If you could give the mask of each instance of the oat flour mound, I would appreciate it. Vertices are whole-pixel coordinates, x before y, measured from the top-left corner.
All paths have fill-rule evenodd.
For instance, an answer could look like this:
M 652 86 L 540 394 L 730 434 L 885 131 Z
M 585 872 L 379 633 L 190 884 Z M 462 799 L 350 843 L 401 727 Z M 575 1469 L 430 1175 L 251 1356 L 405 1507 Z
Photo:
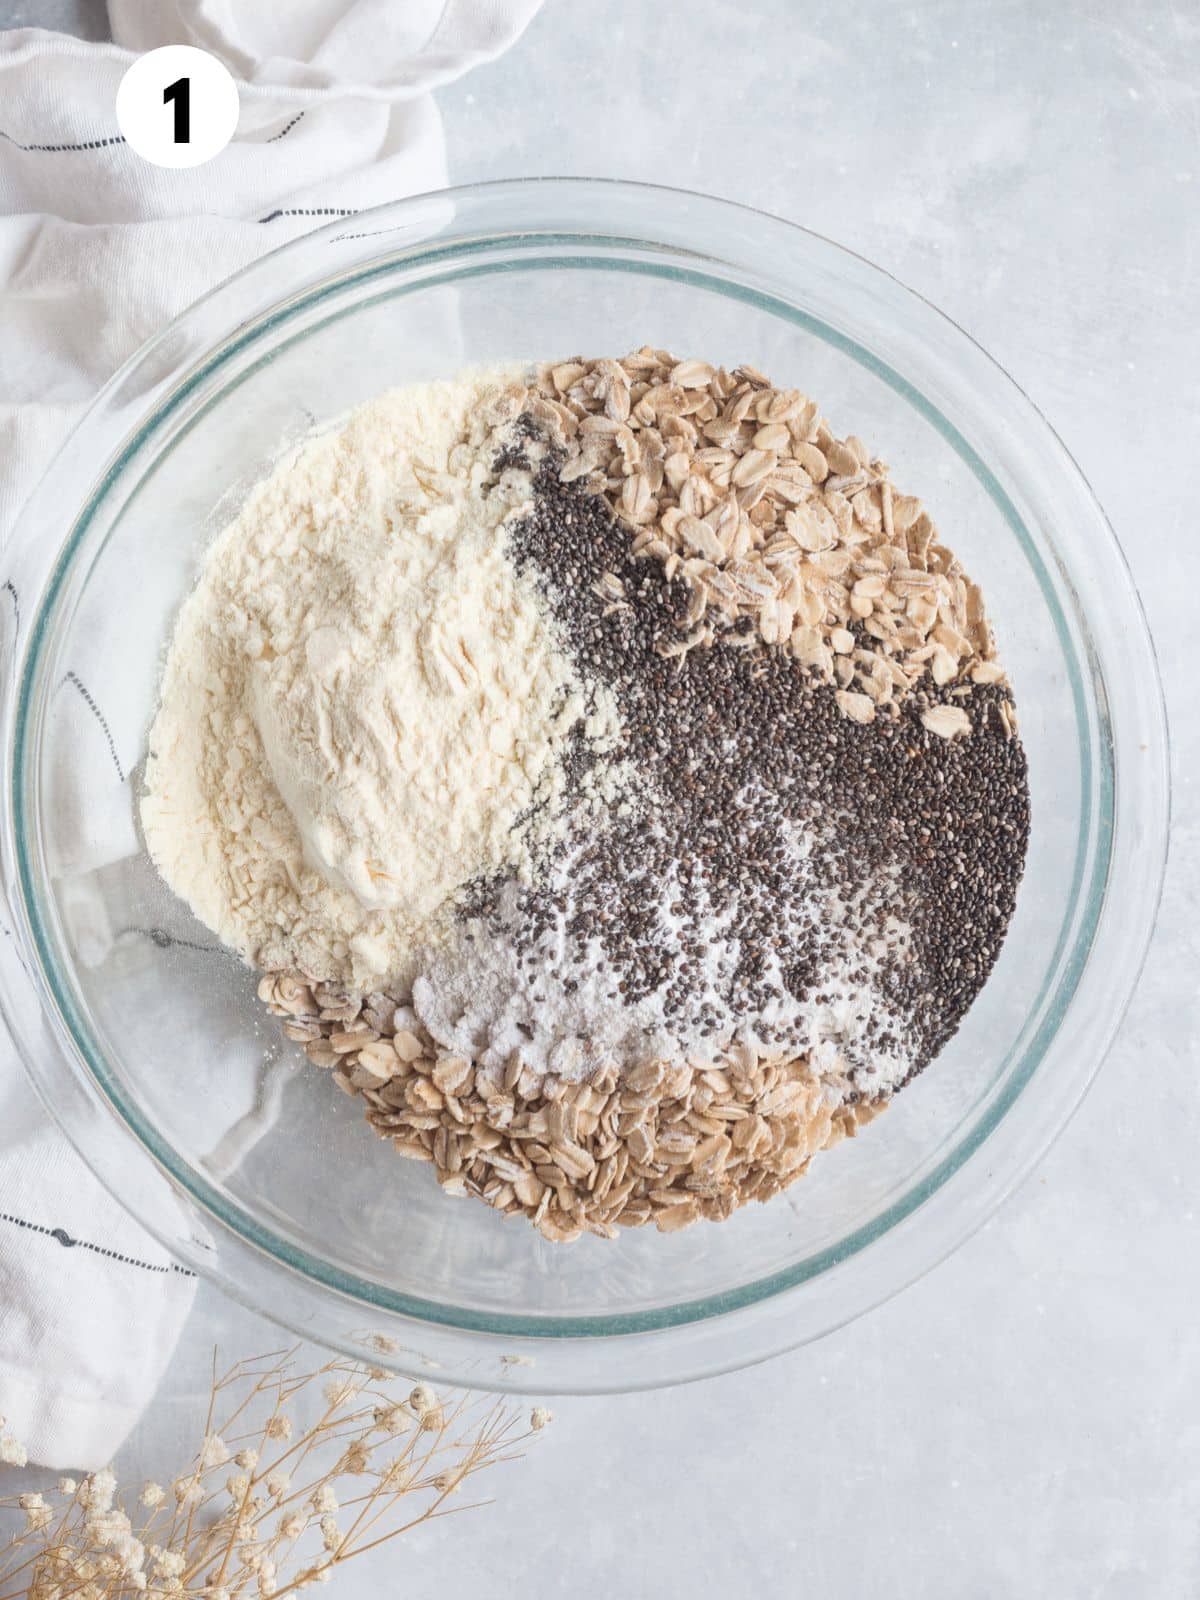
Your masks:
M 611 698 L 579 681 L 529 580 L 519 577 L 506 555 L 503 524 L 529 504 L 529 473 L 494 470 L 508 371 L 492 369 L 387 393 L 284 456 L 209 550 L 196 588 L 180 611 L 152 733 L 141 814 L 148 848 L 167 882 L 226 944 L 265 968 L 292 964 L 360 989 L 400 974 L 413 949 L 435 940 L 462 885 L 497 871 L 527 872 L 532 842 L 553 832 L 568 739 L 612 746 L 617 725 Z

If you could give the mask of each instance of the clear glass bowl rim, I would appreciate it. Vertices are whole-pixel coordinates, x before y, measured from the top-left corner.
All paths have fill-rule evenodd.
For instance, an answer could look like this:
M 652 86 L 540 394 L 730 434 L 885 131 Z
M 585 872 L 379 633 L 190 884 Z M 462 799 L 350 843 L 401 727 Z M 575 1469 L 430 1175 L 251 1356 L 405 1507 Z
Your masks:
M 1138 908 L 1123 930 L 1127 956 L 1120 984 L 1107 986 L 1099 1047 L 1058 1084 L 1055 1115 L 1025 1134 L 1019 1159 L 995 1163 L 1004 1180 L 987 1186 L 986 1202 L 964 1208 L 961 1228 L 945 1230 L 942 1246 L 903 1275 L 910 1282 L 976 1227 L 1060 1131 L 1093 1076 L 1132 992 L 1152 927 L 1165 859 L 1168 801 L 1165 723 L 1153 652 L 1138 601 L 1115 539 L 1078 469 L 1041 416 L 1008 376 L 944 315 L 878 268 L 806 229 L 725 201 L 603 180 L 535 179 L 460 188 L 398 202 L 355 218 L 399 231 L 429 203 L 451 204 L 456 218 L 479 200 L 504 202 L 511 228 L 439 244 L 436 236 L 310 283 L 287 301 L 256 313 L 203 355 L 154 385 L 155 404 L 103 470 L 52 564 L 25 647 L 6 747 L 9 770 L 4 852 L 15 867 L 15 918 L 36 959 L 38 983 L 64 1048 L 62 1064 L 21 1051 L 35 1084 L 87 1162 L 87 1130 L 62 1117 L 53 1087 L 57 1071 L 84 1072 L 138 1144 L 194 1202 L 248 1243 L 320 1289 L 423 1323 L 509 1336 L 585 1338 L 656 1331 L 738 1312 L 793 1291 L 878 1242 L 947 1187 L 984 1142 L 994 1140 L 1017 1103 L 1027 1099 L 1046 1051 L 1061 1025 L 1101 933 L 1117 867 L 1122 772 L 1112 750 L 1135 733 L 1149 746 L 1143 820 L 1151 839 L 1150 861 L 1143 858 Z M 1102 545 L 1096 559 L 1112 578 L 1133 643 L 1131 658 L 1143 677 L 1140 728 L 1115 728 L 1102 664 L 1092 658 L 1097 703 L 1110 719 L 1097 744 L 1101 849 L 1096 851 L 1081 891 L 1085 904 L 1053 1009 L 983 1119 L 927 1179 L 838 1246 L 736 1291 L 629 1315 L 525 1319 L 416 1300 L 345 1273 L 281 1240 L 218 1193 L 166 1149 L 110 1077 L 93 1041 L 79 1035 L 79 1019 L 49 936 L 28 846 L 35 742 L 29 715 L 47 617 L 102 498 L 119 481 L 125 463 L 192 389 L 244 345 L 366 271 L 403 272 L 436 257 L 452 266 L 503 242 L 576 244 L 592 253 L 626 244 L 682 251 L 680 239 L 642 238 L 619 230 L 656 193 L 665 214 L 681 204 L 707 221 L 704 238 L 785 239 L 792 249 L 852 265 L 851 282 L 867 279 L 883 307 L 932 328 L 990 377 L 995 391 L 1074 483 Z M 239 291 L 346 225 L 343 221 L 284 245 L 220 285 L 148 342 L 108 384 L 78 425 L 63 454 L 80 445 L 132 372 L 162 369 L 170 341 L 214 306 L 235 305 Z M 1036 561 L 1042 556 L 989 465 L 914 383 L 861 346 L 854 352 L 929 418 L 971 467 Z M 706 286 L 753 299 L 756 293 L 721 281 L 721 268 L 746 267 L 746 250 L 711 254 L 694 238 L 689 251 Z M 564 215 L 590 214 L 596 224 L 590 234 L 570 225 L 558 233 L 536 222 L 561 199 Z M 163 1242 L 190 1265 L 213 1276 L 205 1254 L 170 1234 Z M 785 299 L 764 295 L 771 308 L 813 325 L 814 319 Z M 16 536 L 24 542 L 35 536 L 36 494 Z M 815 329 L 841 346 L 854 342 L 825 323 Z M 110 1166 L 99 1176 L 123 1198 Z M 162 1236 L 153 1216 L 140 1219 Z

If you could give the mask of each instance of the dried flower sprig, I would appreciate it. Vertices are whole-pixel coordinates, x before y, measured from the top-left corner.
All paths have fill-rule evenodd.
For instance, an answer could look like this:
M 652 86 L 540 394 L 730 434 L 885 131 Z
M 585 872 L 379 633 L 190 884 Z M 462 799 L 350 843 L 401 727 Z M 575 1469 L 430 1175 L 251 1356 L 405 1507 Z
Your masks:
M 111 1468 L 75 1480 L 61 1477 L 54 1489 L 0 1499 L 0 1509 L 17 1518 L 17 1531 L 0 1549 L 0 1600 L 179 1600 L 233 1600 L 241 1595 L 273 1600 L 330 1580 L 340 1566 L 425 1522 L 473 1506 L 456 1498 L 470 1477 L 515 1455 L 518 1446 L 550 1421 L 550 1413 L 538 1406 L 523 1429 L 511 1410 L 494 1402 L 440 1396 L 424 1383 L 397 1399 L 384 1371 L 336 1359 L 315 1370 L 304 1369 L 297 1348 L 238 1363 L 213 1379 L 203 1438 L 191 1462 L 168 1487 L 147 1482 L 133 1501 L 123 1498 Z M 0 1463 L 23 1467 L 26 1453 L 0 1421 Z M 315 1406 L 311 1421 L 301 1422 L 300 1413 Z

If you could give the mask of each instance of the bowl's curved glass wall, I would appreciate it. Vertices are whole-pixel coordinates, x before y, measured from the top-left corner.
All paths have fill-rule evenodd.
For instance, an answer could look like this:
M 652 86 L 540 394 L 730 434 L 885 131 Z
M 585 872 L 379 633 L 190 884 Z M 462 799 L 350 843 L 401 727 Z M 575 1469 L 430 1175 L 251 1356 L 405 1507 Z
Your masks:
M 149 1139 L 291 1244 L 353 1275 L 428 1301 L 486 1312 L 607 1317 L 725 1294 L 836 1251 L 934 1173 L 1002 1088 L 1054 972 L 1079 888 L 1080 842 L 1088 830 L 1088 732 L 1065 618 L 1011 520 L 937 416 L 896 387 L 844 339 L 780 306 L 746 302 L 701 268 L 629 257 L 605 262 L 566 242 L 533 250 L 496 249 L 412 279 L 411 267 L 322 291 L 231 353 L 162 419 L 137 462 L 99 505 L 56 615 L 56 641 L 40 666 L 47 695 L 41 769 L 43 844 L 63 946 L 60 972 L 103 1059 L 113 1094 L 137 1115 Z M 646 342 L 733 365 L 744 359 L 817 397 L 839 429 L 864 435 L 888 460 L 898 487 L 922 494 L 945 536 L 983 585 L 1019 700 L 1036 813 L 1026 886 L 999 969 L 946 1054 L 856 1143 L 818 1161 L 810 1175 L 775 1205 L 751 1208 L 727 1224 L 663 1238 L 645 1231 L 562 1251 L 475 1205 L 447 1201 L 426 1170 L 398 1160 L 319 1073 L 277 1067 L 300 1050 L 281 1044 L 254 999 L 254 977 L 227 956 L 158 881 L 135 835 L 135 797 L 165 640 L 209 538 L 284 441 L 389 386 L 444 374 L 470 362 L 619 350 Z M 243 1124 L 265 1093 L 279 1104 L 264 1126 Z
M 457 1376 L 516 1387 L 619 1388 L 737 1364 L 829 1329 L 923 1270 L 968 1232 L 1062 1125 L 1099 1061 L 1137 974 L 1157 901 L 1166 825 L 1165 745 L 1152 655 L 1127 573 L 1088 489 L 1033 408 L 956 328 L 867 264 L 810 234 L 716 201 L 629 186 L 557 181 L 493 186 L 401 203 L 286 246 L 201 302 L 130 362 L 89 413 L 29 508 L 19 542 L 4 558 L 25 601 L 17 671 L 5 681 L 12 817 L 0 817 L 5 875 L 21 941 L 0 946 L 0 996 L 33 1078 L 103 1179 L 189 1262 L 290 1325 L 351 1348 L 367 1325 L 413 1339 Z M 1034 823 L 1026 878 L 998 969 L 948 1050 L 856 1141 L 824 1156 L 788 1194 L 717 1225 L 553 1248 L 526 1226 L 440 1193 L 429 1170 L 400 1160 L 361 1123 L 358 1110 L 282 1041 L 254 998 L 254 979 L 166 892 L 140 846 L 135 803 L 165 643 L 208 541 L 284 442 L 385 388 L 493 360 L 618 351 L 645 341 L 732 364 L 745 360 L 816 397 L 838 430 L 858 432 L 890 463 L 897 486 L 919 494 L 984 591 L 1017 697 L 1030 764 Z M 146 1199 L 132 1169 L 148 1150 L 188 1199 L 176 1215 Z M 537 1376 L 477 1365 L 529 1337 L 538 1343 Z M 23 956 L 41 989 L 44 1017 L 15 967 Z

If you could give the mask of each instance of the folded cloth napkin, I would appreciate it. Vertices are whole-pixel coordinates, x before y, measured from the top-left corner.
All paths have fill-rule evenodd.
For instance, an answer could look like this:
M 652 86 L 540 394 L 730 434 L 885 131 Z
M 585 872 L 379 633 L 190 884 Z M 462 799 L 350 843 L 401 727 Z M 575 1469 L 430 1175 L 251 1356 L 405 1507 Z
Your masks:
M 232 0 L 110 0 L 113 44 L 89 44 L 36 29 L 0 33 L 0 553 L 27 494 L 94 391 L 140 343 L 203 291 L 265 251 L 333 217 L 445 184 L 444 141 L 431 90 L 496 57 L 519 37 L 541 0 L 292 0 L 284 7 Z M 3 1434 L 23 1442 L 31 1460 L 53 1467 L 96 1467 L 108 1461 L 157 1387 L 191 1302 L 195 1282 L 108 1197 L 32 1099 L 10 1045 L 0 1041 L 0 1412 Z M 221 58 L 239 81 L 240 117 L 234 141 L 207 165 L 189 170 L 162 170 L 139 159 L 120 138 L 113 109 L 117 85 L 135 53 L 167 43 L 196 44 Z M 98 737 L 95 707 L 78 693 L 79 738 Z

